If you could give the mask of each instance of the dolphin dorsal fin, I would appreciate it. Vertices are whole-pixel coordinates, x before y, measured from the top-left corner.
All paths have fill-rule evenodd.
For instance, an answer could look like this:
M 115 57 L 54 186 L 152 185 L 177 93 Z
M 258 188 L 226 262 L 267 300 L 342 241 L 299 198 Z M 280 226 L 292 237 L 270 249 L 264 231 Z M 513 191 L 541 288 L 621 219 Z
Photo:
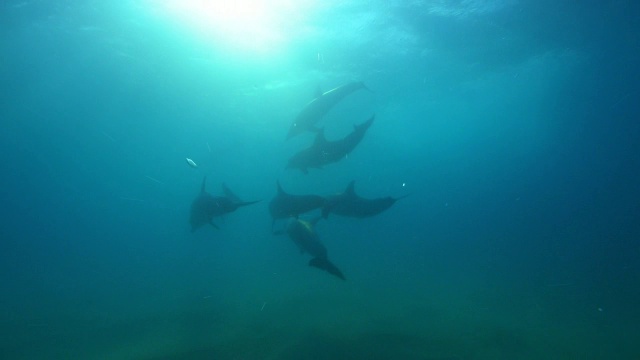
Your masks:
M 242 201 L 239 197 L 230 190 L 225 183 L 222 184 L 223 192 L 227 198 L 228 198 L 233 201 L 231 202 L 237 203 L 241 203 Z
M 360 124 L 355 124 L 354 126 L 354 130 L 356 130 L 360 128 L 368 129 L 372 124 L 375 118 L 375 114 L 374 114 L 366 121 Z
M 354 185 L 355 181 L 353 179 L 348 185 L 344 192 L 346 194 L 351 196 L 355 196 L 355 192 Z
M 318 129 L 314 142 L 314 145 L 318 145 L 326 142 L 326 139 L 324 133 L 324 128 L 319 128 L 321 129 Z
M 323 217 L 321 216 L 319 216 L 314 218 L 310 220 L 309 221 L 309 222 L 314 228 L 315 226 L 319 220 L 323 219 Z
M 206 184 L 206 176 L 205 176 L 202 183 L 201 188 L 201 193 L 205 193 L 207 191 L 205 190 Z

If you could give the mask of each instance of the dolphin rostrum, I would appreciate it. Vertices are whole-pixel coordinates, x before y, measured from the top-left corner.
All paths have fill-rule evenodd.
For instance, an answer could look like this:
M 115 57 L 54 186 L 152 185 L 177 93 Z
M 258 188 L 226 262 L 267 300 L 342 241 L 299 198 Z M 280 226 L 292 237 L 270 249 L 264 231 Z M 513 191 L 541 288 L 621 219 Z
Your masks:
M 269 209 L 272 219 L 272 228 L 276 219 L 281 219 L 291 217 L 295 217 L 313 210 L 321 208 L 325 205 L 325 198 L 318 195 L 295 195 L 284 192 L 278 180 L 277 185 L 277 194 L 271 201 L 269 204 Z
M 219 227 L 213 222 L 213 218 L 219 216 L 235 211 L 240 207 L 257 203 L 258 201 L 243 202 L 223 183 L 223 188 L 224 196 L 214 196 L 206 192 L 205 186 L 206 182 L 206 176 L 203 180 L 200 193 L 192 203 L 191 208 L 190 221 L 192 232 L 206 224 L 210 224 L 217 229 Z
M 354 181 L 351 181 L 343 193 L 336 195 L 327 197 L 327 201 L 322 210 L 322 217 L 327 218 L 330 213 L 348 217 L 362 218 L 374 216 L 388 209 L 398 200 L 408 195 L 398 198 L 386 197 L 371 199 L 362 198 L 355 193 L 354 186 Z
M 290 158 L 286 168 L 300 169 L 303 173 L 308 174 L 308 168 L 321 168 L 325 165 L 336 162 L 345 157 L 358 145 L 373 122 L 375 117 L 373 115 L 369 120 L 359 125 L 355 125 L 352 132 L 342 139 L 334 141 L 327 141 L 322 130 L 317 133 L 314 143 L 309 147 L 300 151 Z
M 281 234 L 286 232 L 291 239 L 299 248 L 302 253 L 307 253 L 313 257 L 309 262 L 309 266 L 315 267 L 325 271 L 345 281 L 345 278 L 341 271 L 332 263 L 328 260 L 326 247 L 323 245 L 314 229 L 315 224 L 320 218 L 310 221 L 306 221 L 291 217 L 285 231 L 277 232 L 273 234 Z
M 314 126 L 323 116 L 327 114 L 332 107 L 345 97 L 354 92 L 361 89 L 367 89 L 363 82 L 352 82 L 320 94 L 307 104 L 298 115 L 290 127 L 287 136 L 287 140 L 306 131 L 318 131 Z

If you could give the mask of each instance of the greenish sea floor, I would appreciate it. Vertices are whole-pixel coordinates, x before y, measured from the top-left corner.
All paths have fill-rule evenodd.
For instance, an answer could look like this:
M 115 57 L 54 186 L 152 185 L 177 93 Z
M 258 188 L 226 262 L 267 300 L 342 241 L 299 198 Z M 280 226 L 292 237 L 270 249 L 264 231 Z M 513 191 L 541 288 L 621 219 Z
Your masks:
M 608 321 L 607 311 L 578 301 L 571 284 L 548 287 L 545 293 L 535 296 L 522 291 L 491 289 L 473 283 L 453 288 L 443 284 L 435 286 L 432 294 L 412 293 L 403 285 L 386 284 L 380 287 L 359 287 L 317 275 L 311 285 L 297 291 L 293 286 L 287 295 L 267 290 L 268 284 L 242 293 L 238 292 L 226 300 L 219 296 L 186 296 L 187 301 L 173 311 L 140 311 L 144 316 L 140 318 L 94 313 L 90 316 L 69 311 L 64 315 L 28 322 L 3 323 L 2 359 L 130 359 L 153 360 L 210 359 L 399 359 L 456 360 L 515 359 L 640 359 L 640 345 L 632 320 L 625 325 Z

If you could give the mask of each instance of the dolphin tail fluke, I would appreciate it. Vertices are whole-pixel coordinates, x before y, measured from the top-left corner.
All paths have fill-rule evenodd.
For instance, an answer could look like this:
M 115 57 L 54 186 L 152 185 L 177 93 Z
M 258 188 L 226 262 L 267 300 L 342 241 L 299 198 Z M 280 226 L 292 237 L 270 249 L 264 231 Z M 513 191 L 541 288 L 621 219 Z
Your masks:
M 315 267 L 323 270 L 343 280 L 347 280 L 346 279 L 340 270 L 326 258 L 320 258 L 316 257 L 309 261 L 309 266 Z

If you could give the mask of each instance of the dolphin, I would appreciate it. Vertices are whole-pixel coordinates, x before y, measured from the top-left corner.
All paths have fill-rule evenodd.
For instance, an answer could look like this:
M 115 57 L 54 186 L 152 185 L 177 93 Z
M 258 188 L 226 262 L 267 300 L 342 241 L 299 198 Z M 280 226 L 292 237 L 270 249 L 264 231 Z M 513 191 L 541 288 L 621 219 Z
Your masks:
M 352 132 L 342 139 L 335 141 L 330 141 L 326 140 L 323 130 L 319 131 L 316 136 L 314 143 L 309 147 L 300 151 L 290 158 L 286 168 L 300 169 L 304 174 L 308 174 L 308 168 L 319 168 L 330 163 L 336 162 L 343 158 L 352 151 L 358 145 L 373 122 L 375 117 L 373 115 L 369 120 L 359 125 L 355 125 Z
M 206 182 L 206 176 L 202 182 L 200 194 L 193 200 L 191 207 L 190 222 L 192 232 L 205 225 L 209 224 L 218 229 L 219 227 L 213 222 L 213 218 L 219 216 L 232 212 L 241 207 L 257 203 L 258 201 L 243 202 L 224 184 L 222 184 L 224 196 L 214 196 L 206 192 L 205 186 Z
M 276 219 L 279 219 L 291 217 L 296 217 L 304 213 L 321 208 L 325 205 L 325 198 L 318 195 L 293 195 L 285 192 L 278 181 L 277 184 L 277 194 L 271 201 L 269 204 L 269 209 L 272 219 L 272 228 Z
M 363 82 L 352 82 L 333 89 L 324 93 L 318 94 L 316 98 L 309 102 L 296 117 L 289 130 L 287 136 L 287 140 L 306 131 L 317 131 L 315 124 L 325 115 L 329 112 L 329 110 L 345 97 L 354 92 L 361 89 L 367 89 Z
M 315 267 L 325 271 L 345 281 L 345 278 L 341 271 L 332 263 L 328 260 L 326 248 L 322 243 L 314 229 L 315 225 L 320 218 L 310 221 L 306 221 L 291 217 L 285 231 L 275 232 L 276 235 L 286 232 L 291 239 L 299 248 L 302 253 L 307 253 L 313 257 L 309 262 L 309 266 Z
M 354 186 L 354 181 L 351 181 L 343 193 L 336 195 L 327 197 L 327 201 L 322 210 L 322 216 L 326 219 L 330 213 L 348 217 L 362 218 L 374 216 L 388 209 L 398 200 L 409 195 L 406 195 L 399 198 L 385 197 L 370 199 L 362 198 L 355 193 Z

